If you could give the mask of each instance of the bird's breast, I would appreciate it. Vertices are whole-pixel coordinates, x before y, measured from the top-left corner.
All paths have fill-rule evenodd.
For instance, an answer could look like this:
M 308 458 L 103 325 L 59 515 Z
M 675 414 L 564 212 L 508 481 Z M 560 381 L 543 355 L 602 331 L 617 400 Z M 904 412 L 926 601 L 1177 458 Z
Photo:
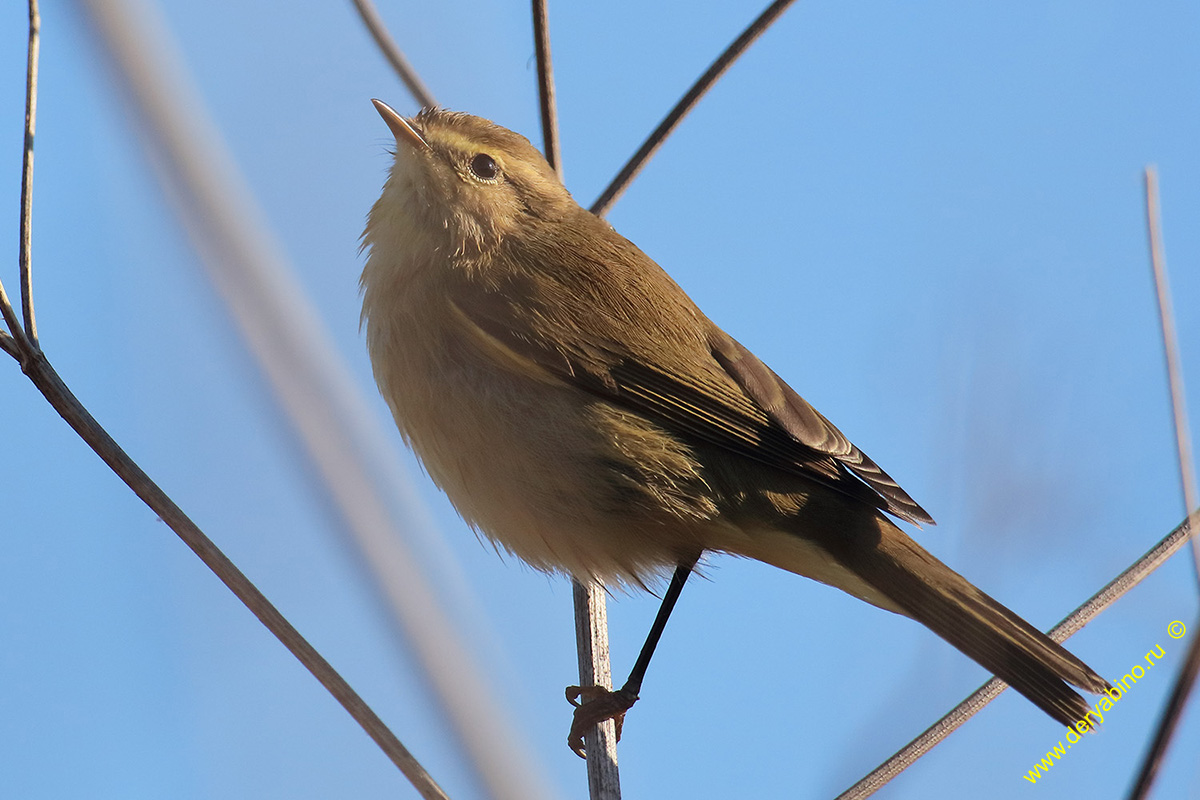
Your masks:
M 697 526 L 713 513 L 698 466 L 687 448 L 649 421 L 615 407 L 563 381 L 552 379 L 499 356 L 457 319 L 444 289 L 424 289 L 416 284 L 395 288 L 389 298 L 378 295 L 383 287 L 366 284 L 364 301 L 368 346 L 377 381 L 403 435 L 433 479 L 468 523 L 537 569 L 636 583 L 674 564 L 682 554 L 697 549 Z

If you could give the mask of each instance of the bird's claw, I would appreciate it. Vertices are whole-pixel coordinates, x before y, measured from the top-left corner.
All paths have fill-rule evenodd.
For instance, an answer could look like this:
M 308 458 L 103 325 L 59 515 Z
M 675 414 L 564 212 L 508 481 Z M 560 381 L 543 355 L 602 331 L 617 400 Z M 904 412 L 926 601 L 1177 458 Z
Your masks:
M 566 688 L 566 698 L 575 708 L 572 725 L 568 737 L 568 747 L 583 759 L 587 756 L 583 736 L 594 726 L 608 719 L 613 719 L 615 723 L 617 740 L 620 740 L 625 712 L 639 699 L 635 693 L 623 689 L 612 691 L 600 686 L 571 686 Z

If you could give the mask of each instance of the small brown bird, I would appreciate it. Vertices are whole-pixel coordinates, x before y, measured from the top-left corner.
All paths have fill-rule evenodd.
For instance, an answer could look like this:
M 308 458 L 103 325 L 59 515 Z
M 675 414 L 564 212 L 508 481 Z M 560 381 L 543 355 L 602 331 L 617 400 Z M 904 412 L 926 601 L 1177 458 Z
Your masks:
M 1068 684 L 1100 693 L 1108 684 L 1084 663 L 925 551 L 887 517 L 924 524 L 933 520 L 903 489 L 755 356 L 708 319 L 660 267 L 604 221 L 576 204 L 545 159 L 524 137 L 475 116 L 428 109 L 409 119 L 374 101 L 396 139 L 395 162 L 362 236 L 369 255 L 361 278 L 367 342 L 376 380 L 404 438 L 468 523 L 537 569 L 638 586 L 674 569 L 657 621 L 627 684 L 616 692 L 587 692 L 568 739 L 579 753 L 583 731 L 601 719 L 620 716 L 636 700 L 647 663 L 679 592 L 701 554 L 709 550 L 751 557 L 827 584 L 925 625 L 1066 725 L 1083 718 L 1089 706 Z

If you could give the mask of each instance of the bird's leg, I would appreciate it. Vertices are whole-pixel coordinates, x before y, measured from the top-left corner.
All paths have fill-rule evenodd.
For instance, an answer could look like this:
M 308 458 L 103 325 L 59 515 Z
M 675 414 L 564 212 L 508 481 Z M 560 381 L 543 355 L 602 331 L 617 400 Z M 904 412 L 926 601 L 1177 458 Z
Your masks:
M 579 757 L 584 757 L 584 734 L 593 726 L 608 719 L 616 719 L 618 741 L 625 712 L 637 701 L 645 674 L 656 647 L 685 583 L 699 558 L 693 557 L 678 565 L 663 598 L 652 626 L 626 682 L 619 690 L 612 691 L 600 686 L 571 686 L 566 689 L 567 698 L 576 708 L 568 738 L 568 745 Z

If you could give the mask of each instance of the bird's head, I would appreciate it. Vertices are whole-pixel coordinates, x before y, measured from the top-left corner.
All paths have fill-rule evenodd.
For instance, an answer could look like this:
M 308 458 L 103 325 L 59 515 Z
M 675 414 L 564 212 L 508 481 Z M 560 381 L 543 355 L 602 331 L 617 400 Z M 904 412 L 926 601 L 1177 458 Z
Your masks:
M 417 227 L 433 238 L 430 244 L 449 254 L 469 256 L 488 252 L 507 236 L 518 234 L 530 224 L 559 218 L 575 204 L 546 159 L 522 136 L 477 116 L 429 108 L 408 119 L 377 99 L 373 103 L 396 138 L 395 161 L 383 193 L 372 214 L 373 225 L 378 215 L 403 217 L 401 228 Z

